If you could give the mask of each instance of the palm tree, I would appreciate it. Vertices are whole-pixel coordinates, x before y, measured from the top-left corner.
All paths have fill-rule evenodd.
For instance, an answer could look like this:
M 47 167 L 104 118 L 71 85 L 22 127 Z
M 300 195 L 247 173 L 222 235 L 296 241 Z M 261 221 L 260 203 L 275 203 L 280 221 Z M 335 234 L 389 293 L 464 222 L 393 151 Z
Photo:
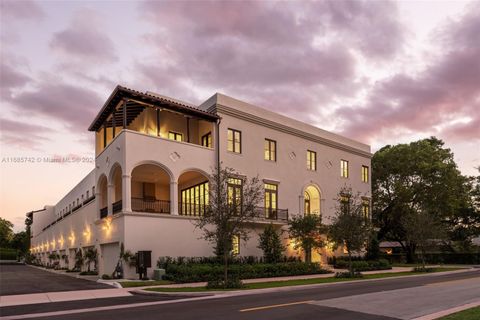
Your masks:
M 80 248 L 76 250 L 75 255 L 75 269 L 80 270 L 81 270 L 82 266 L 84 262 L 84 260 L 83 253 L 81 248 Z
M 97 267 L 97 249 L 95 248 L 89 248 L 85 253 L 85 258 L 87 265 L 88 272 L 90 272 L 90 269 L 91 263 L 94 263 L 94 268 L 96 271 Z

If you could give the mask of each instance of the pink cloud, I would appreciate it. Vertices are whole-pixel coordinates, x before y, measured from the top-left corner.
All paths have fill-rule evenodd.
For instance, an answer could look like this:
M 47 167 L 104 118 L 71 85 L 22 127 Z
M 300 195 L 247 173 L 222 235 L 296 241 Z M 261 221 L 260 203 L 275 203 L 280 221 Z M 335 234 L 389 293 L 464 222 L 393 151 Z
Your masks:
M 100 19 L 94 11 L 86 9 L 77 11 L 69 27 L 62 31 L 55 33 L 50 43 L 50 47 L 54 50 L 64 54 L 70 58 L 79 59 L 83 63 L 88 62 L 88 64 L 111 63 L 118 59 L 115 52 L 115 47 L 112 40 L 102 30 Z
M 31 20 L 36 20 L 44 18 L 45 14 L 41 7 L 34 1 L 28 0 L 2 0 L 0 3 L 0 10 L 2 13 L 2 18 L 7 17 L 12 19 Z
M 348 135 L 356 136 L 365 141 L 371 140 L 389 131 L 406 130 L 421 132 L 429 132 L 436 131 L 435 127 L 459 117 L 466 116 L 473 117 L 473 123 L 478 122 L 480 103 L 480 41 L 478 41 L 480 32 L 480 6 L 471 11 L 462 20 L 455 23 L 449 24 L 448 32 L 442 41 L 442 46 L 449 49 L 439 60 L 435 62 L 419 75 L 414 77 L 403 74 L 398 74 L 392 78 L 381 81 L 372 88 L 366 104 L 358 106 L 346 106 L 339 109 L 336 113 L 344 119 L 348 119 L 343 131 Z M 456 129 L 461 130 L 462 126 L 458 125 L 438 134 L 447 137 L 452 136 L 476 139 L 480 139 L 480 135 L 476 134 L 475 130 L 464 130 L 462 134 L 455 133 Z M 467 133 L 473 134 L 467 137 Z
M 48 134 L 53 132 L 53 130 L 44 126 L 6 119 L 0 117 L 0 129 L 1 135 L 0 135 L 2 142 L 8 145 L 13 145 L 24 149 L 39 150 L 39 146 L 43 143 L 50 141 Z
M 54 119 L 59 121 L 68 127 L 82 132 L 86 130 L 90 121 L 94 118 L 103 103 L 103 101 L 94 91 L 80 87 L 71 85 L 58 81 L 57 83 L 53 82 L 42 82 L 35 91 L 24 91 L 20 93 L 10 102 L 17 107 L 17 112 L 30 112 L 34 115 L 39 115 Z

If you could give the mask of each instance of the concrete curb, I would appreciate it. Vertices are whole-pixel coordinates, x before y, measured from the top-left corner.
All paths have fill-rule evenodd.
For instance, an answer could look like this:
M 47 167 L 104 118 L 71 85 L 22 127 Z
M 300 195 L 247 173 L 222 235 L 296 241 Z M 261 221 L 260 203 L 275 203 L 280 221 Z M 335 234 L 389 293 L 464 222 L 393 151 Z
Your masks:
M 134 288 L 128 291 L 134 291 L 138 294 L 148 294 L 173 295 L 171 296 L 190 294 L 197 296 L 202 293 L 209 293 L 207 294 L 221 297 L 222 296 L 228 297 L 229 296 L 237 296 L 253 294 L 258 294 L 276 292 L 300 290 L 328 286 L 334 286 L 343 284 L 381 281 L 391 279 L 398 279 L 406 277 L 430 277 L 448 274 L 459 273 L 478 270 L 471 268 L 471 269 L 448 271 L 407 276 L 400 276 L 384 278 L 360 280 L 342 281 L 338 282 L 313 284 L 299 285 L 279 287 L 259 289 L 250 289 L 226 291 L 191 292 L 162 292 L 148 291 L 143 289 L 150 288 L 168 288 L 163 286 L 140 287 Z
M 445 310 L 434 313 L 416 318 L 411 320 L 434 320 L 445 316 L 465 310 L 479 306 L 480 306 L 480 300 L 478 300 L 478 301 L 459 306 Z

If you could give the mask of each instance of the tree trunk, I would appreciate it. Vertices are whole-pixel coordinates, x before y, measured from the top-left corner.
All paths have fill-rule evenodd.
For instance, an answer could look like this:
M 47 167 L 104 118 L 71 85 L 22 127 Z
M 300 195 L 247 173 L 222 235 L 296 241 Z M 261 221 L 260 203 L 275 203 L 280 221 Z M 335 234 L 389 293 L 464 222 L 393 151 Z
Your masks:
M 307 263 L 311 263 L 312 259 L 312 251 L 311 253 L 312 249 L 310 247 L 306 247 L 308 248 L 305 248 L 305 262 Z
M 350 250 L 348 250 L 349 264 L 349 271 L 351 276 L 353 277 L 354 273 L 353 267 L 352 264 L 352 258 Z
M 406 257 L 407 263 L 414 263 L 416 259 L 415 258 L 415 245 L 413 244 L 408 244 L 406 247 Z
M 223 256 L 224 254 L 224 288 L 227 288 L 228 278 L 228 256 L 226 248 L 224 246 L 224 251 Z

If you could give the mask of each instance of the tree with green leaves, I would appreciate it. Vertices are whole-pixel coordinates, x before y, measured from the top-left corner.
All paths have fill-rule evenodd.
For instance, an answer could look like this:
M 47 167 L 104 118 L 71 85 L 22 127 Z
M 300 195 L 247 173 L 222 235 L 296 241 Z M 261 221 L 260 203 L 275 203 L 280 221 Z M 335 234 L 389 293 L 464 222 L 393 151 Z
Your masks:
M 333 242 L 335 248 L 342 246 L 346 249 L 349 260 L 349 269 L 350 275 L 354 276 L 354 272 L 352 264 L 352 255 L 355 253 L 359 253 L 365 248 L 365 244 L 371 233 L 371 224 L 369 219 L 364 216 L 363 203 L 360 194 L 354 194 L 351 188 L 343 187 L 339 192 L 335 209 L 335 214 L 332 218 L 332 223 L 329 227 L 328 236 L 329 241 Z
M 444 223 L 456 220 L 461 208 L 467 206 L 468 194 L 465 189 L 466 178 L 461 175 L 454 160 L 453 154 L 448 148 L 444 148 L 444 142 L 434 137 L 405 144 L 387 145 L 375 153 L 372 159 L 373 218 L 375 224 L 379 229 L 379 236 L 380 240 L 396 241 L 401 245 L 407 257 L 407 262 L 413 262 L 418 243 L 408 233 L 407 223 L 415 219 L 410 217 L 421 213 L 436 217 Z M 457 224 L 456 222 L 449 224 L 452 231 Z
M 267 263 L 275 263 L 281 261 L 285 248 L 282 242 L 281 237 L 281 233 L 277 231 L 272 223 L 268 224 L 264 230 L 259 236 L 259 243 L 258 248 L 262 250 L 263 252 L 264 261 Z
M 322 238 L 326 231 L 326 228 L 323 224 L 321 215 L 313 214 L 308 214 L 303 216 L 298 215 L 293 217 L 289 222 L 289 230 L 288 230 L 290 238 L 294 240 L 293 245 L 294 250 L 302 249 L 305 255 L 305 262 L 310 263 L 312 262 L 312 250 L 320 250 L 325 244 L 324 239 Z
M 257 206 L 261 201 L 263 196 L 263 186 L 259 181 L 258 177 L 247 179 L 242 178 L 234 169 L 218 167 L 213 169 L 209 182 L 209 202 L 204 214 L 197 219 L 193 220 L 194 225 L 203 232 L 203 238 L 214 245 L 215 253 L 223 258 L 224 272 L 223 286 L 227 287 L 229 283 L 228 274 L 228 261 L 232 254 L 232 244 L 234 236 L 243 241 L 249 240 L 249 230 L 248 223 L 257 217 L 258 213 Z
M 9 221 L 0 217 L 0 247 L 7 248 L 9 247 L 13 234 L 13 224 Z
M 75 252 L 75 264 L 74 268 L 81 271 L 82 267 L 84 263 L 84 256 L 83 252 L 81 248 L 77 248 Z
M 87 265 L 87 271 L 90 272 L 92 262 L 94 264 L 94 268 L 96 271 L 97 267 L 97 259 L 98 255 L 97 250 L 96 248 L 89 248 L 85 251 L 84 256 L 84 258 Z

